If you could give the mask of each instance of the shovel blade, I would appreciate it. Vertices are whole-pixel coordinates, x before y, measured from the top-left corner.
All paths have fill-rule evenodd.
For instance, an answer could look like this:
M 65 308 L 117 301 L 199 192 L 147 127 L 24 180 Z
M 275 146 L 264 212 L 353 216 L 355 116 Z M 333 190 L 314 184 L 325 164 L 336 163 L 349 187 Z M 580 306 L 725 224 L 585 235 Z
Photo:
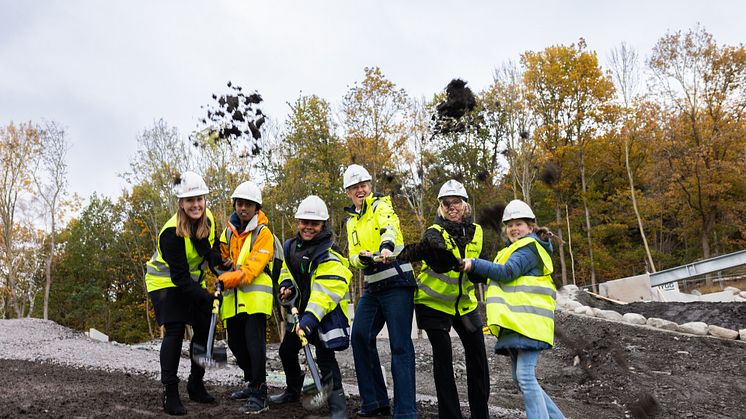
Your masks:
M 227 352 L 225 347 L 214 347 L 211 354 L 204 345 L 193 343 L 192 350 L 192 358 L 197 364 L 206 369 L 211 368 L 217 368 L 224 367 L 227 363 Z
M 332 382 L 329 382 L 322 385 L 319 391 L 314 383 L 309 384 L 303 387 L 301 400 L 303 408 L 309 411 L 314 411 L 319 410 L 327 406 L 328 399 L 331 393 Z

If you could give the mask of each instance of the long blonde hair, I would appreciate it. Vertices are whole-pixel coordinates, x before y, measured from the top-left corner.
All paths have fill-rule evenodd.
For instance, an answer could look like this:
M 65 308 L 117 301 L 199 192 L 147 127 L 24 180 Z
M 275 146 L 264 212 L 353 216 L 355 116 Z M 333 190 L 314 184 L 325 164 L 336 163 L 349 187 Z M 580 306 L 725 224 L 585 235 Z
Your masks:
M 184 198 L 180 198 L 178 202 L 176 233 L 177 236 L 187 238 L 192 237 L 192 233 L 194 228 L 194 237 L 199 240 L 209 237 L 211 227 L 207 215 L 207 210 L 206 208 L 199 220 L 193 221 L 186 213 L 181 205 Z

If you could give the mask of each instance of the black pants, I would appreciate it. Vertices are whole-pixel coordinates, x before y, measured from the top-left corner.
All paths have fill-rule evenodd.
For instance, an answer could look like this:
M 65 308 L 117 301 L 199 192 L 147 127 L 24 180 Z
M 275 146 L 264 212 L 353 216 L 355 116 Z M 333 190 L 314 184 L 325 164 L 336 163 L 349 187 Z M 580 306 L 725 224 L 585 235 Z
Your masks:
M 292 386 L 290 380 L 303 374 L 298 358 L 298 354 L 302 348 L 301 340 L 293 331 L 289 329 L 293 326 L 289 325 L 279 348 L 279 353 L 285 374 L 288 379 L 288 387 Z M 317 364 L 321 374 L 321 377 L 325 379 L 331 375 L 334 390 L 342 389 L 342 382 L 341 373 L 333 350 L 326 348 L 321 342 L 318 337 L 318 333 L 314 333 L 308 337 L 309 342 L 315 346 L 315 355 Z
M 467 330 L 459 317 L 453 316 L 452 326 L 459 336 L 464 347 L 467 377 L 468 397 L 471 414 L 471 418 L 488 418 L 489 378 L 489 373 L 483 333 L 481 328 Z M 433 357 L 433 372 L 438 404 L 439 418 L 462 418 L 457 390 L 454 377 L 453 364 L 452 345 L 448 330 L 438 329 L 425 329 L 432 347 Z
M 189 349 L 191 364 L 191 374 L 193 378 L 200 379 L 204 376 L 204 369 L 192 360 L 193 345 L 195 342 L 205 347 L 209 330 L 211 315 L 210 307 L 191 300 L 179 288 L 171 287 L 148 293 L 154 305 L 156 317 L 165 330 L 160 350 L 161 382 L 165 385 L 177 384 L 179 382 L 178 371 L 184 334 L 187 323 L 193 327 L 193 335 Z
M 262 313 L 252 314 L 240 313 L 226 320 L 228 345 L 236 358 L 238 366 L 244 371 L 244 380 L 249 386 L 258 387 L 266 382 L 266 332 L 267 316 Z
M 179 380 L 177 375 L 180 358 L 183 339 L 187 323 L 164 323 L 165 332 L 160 351 L 161 377 L 161 381 L 163 385 L 177 384 Z M 192 359 L 193 346 L 195 342 L 199 343 L 205 347 L 209 331 L 210 321 L 210 317 L 201 316 L 201 318 L 196 318 L 189 323 L 193 328 L 193 335 L 189 349 L 191 368 L 190 374 L 196 379 L 200 379 L 204 376 L 205 370 Z

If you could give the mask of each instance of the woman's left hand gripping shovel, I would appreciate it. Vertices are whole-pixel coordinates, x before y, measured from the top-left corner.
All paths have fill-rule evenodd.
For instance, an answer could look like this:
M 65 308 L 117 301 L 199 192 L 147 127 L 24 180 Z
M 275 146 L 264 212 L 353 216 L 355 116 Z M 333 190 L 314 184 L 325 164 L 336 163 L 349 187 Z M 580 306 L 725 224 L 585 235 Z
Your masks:
M 299 323 L 300 321 L 298 309 L 295 305 L 295 301 L 299 296 L 299 289 L 293 280 L 293 296 L 288 300 L 279 299 L 281 305 L 290 308 L 294 321 L 294 325 L 293 332 L 296 332 L 296 327 L 300 330 L 299 336 L 304 352 L 307 361 L 307 365 L 313 379 L 313 384 L 308 386 L 304 386 L 302 392 L 302 405 L 307 410 L 313 411 L 318 410 L 327 405 L 327 401 L 331 393 L 332 384 L 330 379 L 327 383 L 322 383 L 320 373 L 305 335 L 302 329 L 299 329 Z
M 213 303 L 210 327 L 207 341 L 205 346 L 197 343 L 193 343 L 192 348 L 192 359 L 198 364 L 204 368 L 215 368 L 224 367 L 227 363 L 227 351 L 224 345 L 215 346 L 214 341 L 214 336 L 220 305 L 222 301 L 223 283 L 219 280 L 216 286 L 215 297 Z M 214 273 L 219 276 L 218 271 Z

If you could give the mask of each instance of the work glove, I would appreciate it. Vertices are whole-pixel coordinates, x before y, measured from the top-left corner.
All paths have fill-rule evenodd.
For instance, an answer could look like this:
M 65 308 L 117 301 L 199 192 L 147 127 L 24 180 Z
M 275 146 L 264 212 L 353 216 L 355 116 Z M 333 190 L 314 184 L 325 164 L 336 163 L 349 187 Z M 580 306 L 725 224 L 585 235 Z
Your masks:
M 358 256 L 358 257 L 360 261 L 363 265 L 369 265 L 373 264 L 373 256 L 363 252 L 362 250 Z
M 431 247 L 423 252 L 423 259 L 432 270 L 437 273 L 445 273 L 451 271 L 458 271 L 460 264 L 459 260 L 451 251 L 444 249 L 435 247 Z
M 236 271 L 225 272 L 218 277 L 218 280 L 223 282 L 225 289 L 230 289 L 235 288 L 240 285 L 243 280 L 245 276 L 243 270 L 240 269 Z
M 230 258 L 226 258 L 222 260 L 221 266 L 222 270 L 226 271 L 230 271 L 233 270 L 234 266 L 233 262 Z

